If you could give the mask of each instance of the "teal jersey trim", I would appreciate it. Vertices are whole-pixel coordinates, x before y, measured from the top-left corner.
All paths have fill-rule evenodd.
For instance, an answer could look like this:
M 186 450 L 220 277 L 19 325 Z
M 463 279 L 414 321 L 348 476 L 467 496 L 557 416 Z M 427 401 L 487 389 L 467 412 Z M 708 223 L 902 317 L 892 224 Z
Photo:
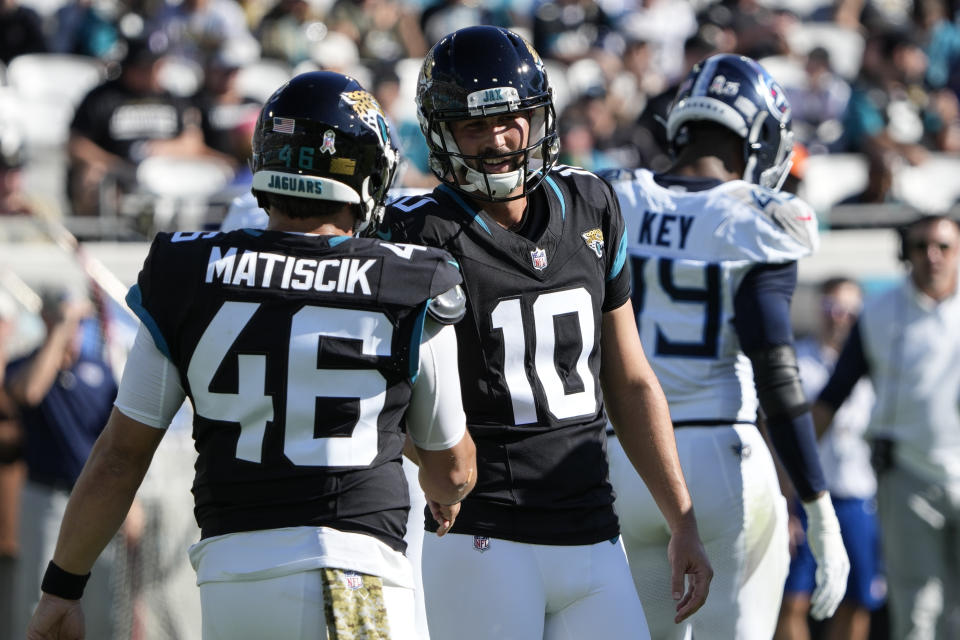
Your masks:
M 417 317 L 414 325 L 411 339 L 410 354 L 410 367 L 409 371 L 411 384 L 416 381 L 419 371 L 419 348 L 422 341 L 424 327 L 427 311 L 432 299 L 427 299 Z
M 153 338 L 156 345 L 163 355 L 172 361 L 172 357 L 167 343 L 156 322 L 142 304 L 142 293 L 138 284 L 134 284 L 127 293 L 125 299 L 129 307 L 141 321 L 148 330 Z
M 561 205 L 561 215 L 562 219 L 565 219 L 565 201 L 561 191 L 555 182 L 550 176 L 546 176 L 545 180 L 549 186 L 553 189 L 559 200 Z
M 438 187 L 448 195 L 469 215 L 473 218 L 473 220 L 481 226 L 489 235 L 493 235 L 486 223 L 479 216 L 479 212 L 474 212 L 470 206 L 451 188 L 445 184 Z
M 345 242 L 351 238 L 350 236 L 334 236 L 329 238 L 328 243 L 330 247 L 335 247 Z
M 614 262 L 606 279 L 608 282 L 614 279 L 619 275 L 623 268 L 626 261 L 627 253 L 627 240 L 626 235 L 623 235 L 620 242 Z

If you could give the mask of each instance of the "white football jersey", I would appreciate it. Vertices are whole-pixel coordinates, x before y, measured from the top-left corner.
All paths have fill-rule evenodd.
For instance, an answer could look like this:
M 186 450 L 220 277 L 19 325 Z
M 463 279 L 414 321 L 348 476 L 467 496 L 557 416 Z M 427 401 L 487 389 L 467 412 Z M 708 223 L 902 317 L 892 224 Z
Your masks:
M 698 192 L 660 186 L 648 170 L 639 169 L 631 173 L 623 172 L 613 180 L 627 226 L 628 249 L 633 271 L 633 299 L 642 344 L 668 399 L 673 422 L 755 422 L 758 404 L 751 363 L 742 351 L 733 322 L 735 296 L 746 274 L 756 265 L 793 262 L 816 251 L 819 241 L 815 214 L 809 206 L 793 196 L 735 179 Z

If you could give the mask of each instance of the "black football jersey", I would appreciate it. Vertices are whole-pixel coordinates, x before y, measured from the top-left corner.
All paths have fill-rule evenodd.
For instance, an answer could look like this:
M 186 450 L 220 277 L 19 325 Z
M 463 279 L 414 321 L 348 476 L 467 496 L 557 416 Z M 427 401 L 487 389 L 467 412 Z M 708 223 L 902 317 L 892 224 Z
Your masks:
M 541 544 L 590 544 L 614 537 L 619 532 L 607 470 L 604 429 L 606 420 L 599 387 L 601 315 L 622 305 L 629 299 L 629 275 L 624 267 L 626 246 L 618 201 L 608 185 L 586 170 L 558 166 L 529 198 L 524 227 L 535 230 L 525 236 L 502 228 L 488 214 L 470 204 L 447 186 L 437 187 L 431 194 L 400 199 L 390 206 L 380 236 L 447 249 L 460 264 L 467 300 L 467 316 L 456 326 L 463 400 L 469 428 L 477 446 L 478 476 L 475 490 L 467 498 L 452 531 Z M 437 525 L 427 513 L 426 527 L 434 531 Z
M 370 534 L 401 551 L 409 499 L 401 463 L 403 420 L 418 367 L 419 346 L 428 300 L 458 284 L 462 278 L 450 256 L 441 251 L 362 238 L 310 236 L 272 231 L 241 230 L 232 232 L 158 234 L 128 301 L 151 332 L 158 347 L 173 361 L 195 410 L 193 434 L 199 455 L 193 488 L 196 518 L 205 537 L 240 531 L 308 525 Z

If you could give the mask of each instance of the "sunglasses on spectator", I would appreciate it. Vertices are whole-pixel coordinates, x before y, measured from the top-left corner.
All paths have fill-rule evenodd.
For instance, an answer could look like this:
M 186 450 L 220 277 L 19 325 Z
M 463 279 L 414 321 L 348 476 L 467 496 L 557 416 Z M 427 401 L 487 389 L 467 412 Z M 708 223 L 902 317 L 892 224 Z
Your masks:
M 938 242 L 914 241 L 909 244 L 910 251 L 921 251 L 926 252 L 931 246 L 938 249 L 941 253 L 945 253 L 954 247 L 950 243 Z
M 822 309 L 825 314 L 828 314 L 834 317 L 857 316 L 860 311 L 860 307 L 841 304 L 835 300 L 829 299 L 824 299 L 822 302 Z

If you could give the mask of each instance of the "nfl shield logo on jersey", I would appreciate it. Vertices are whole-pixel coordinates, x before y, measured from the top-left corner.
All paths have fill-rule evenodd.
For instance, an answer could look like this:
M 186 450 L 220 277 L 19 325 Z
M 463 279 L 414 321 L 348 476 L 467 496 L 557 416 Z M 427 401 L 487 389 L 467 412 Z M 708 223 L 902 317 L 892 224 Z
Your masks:
M 530 252 L 533 267 L 538 270 L 542 270 L 546 268 L 548 263 L 545 249 L 537 248 Z
M 363 576 L 353 571 L 344 571 L 343 575 L 347 587 L 352 590 L 360 589 L 363 585 Z
M 489 549 L 490 543 L 489 537 L 485 536 L 480 536 L 478 535 L 474 537 L 474 549 L 482 553 Z

